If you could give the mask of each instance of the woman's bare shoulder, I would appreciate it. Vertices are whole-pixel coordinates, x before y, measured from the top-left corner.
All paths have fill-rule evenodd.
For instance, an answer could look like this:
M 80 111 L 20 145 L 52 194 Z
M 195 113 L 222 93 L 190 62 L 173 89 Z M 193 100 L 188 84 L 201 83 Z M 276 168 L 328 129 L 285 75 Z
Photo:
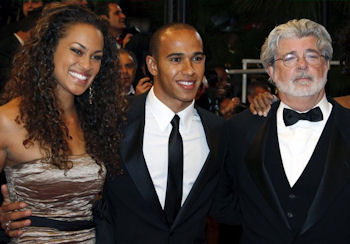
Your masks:
M 18 127 L 19 125 L 16 121 L 19 115 L 19 110 L 20 98 L 16 98 L 1 106 L 0 107 L 0 131 L 4 129 L 10 129 L 14 127 Z

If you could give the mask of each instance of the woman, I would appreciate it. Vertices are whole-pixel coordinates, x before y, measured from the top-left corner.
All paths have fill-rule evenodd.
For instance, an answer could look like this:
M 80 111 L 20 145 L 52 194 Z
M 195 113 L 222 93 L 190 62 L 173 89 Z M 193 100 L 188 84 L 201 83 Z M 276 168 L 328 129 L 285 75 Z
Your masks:
M 121 136 L 120 131 L 126 106 L 126 101 L 116 80 L 119 78 L 115 56 L 115 43 L 108 33 L 108 27 L 103 20 L 81 5 L 55 5 L 55 7 L 45 10 L 38 22 L 32 38 L 15 58 L 15 64 L 11 74 L 12 78 L 8 84 L 4 98 L 7 103 L 0 107 L 0 165 L 5 168 L 11 200 L 25 202 L 32 212 L 31 226 L 25 228 L 22 236 L 11 240 L 15 242 L 56 243 L 75 242 L 94 243 L 94 230 L 92 222 L 92 207 L 95 196 L 101 192 L 106 169 L 112 174 L 122 173 L 119 166 L 117 152 Z

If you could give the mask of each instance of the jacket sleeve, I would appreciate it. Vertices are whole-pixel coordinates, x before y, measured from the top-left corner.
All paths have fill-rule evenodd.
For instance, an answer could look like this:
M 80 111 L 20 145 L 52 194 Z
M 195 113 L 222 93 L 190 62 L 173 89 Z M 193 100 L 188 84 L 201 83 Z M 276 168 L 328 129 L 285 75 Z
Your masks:
M 210 216 L 217 220 L 218 222 L 231 225 L 240 225 L 240 211 L 238 198 L 239 198 L 238 186 L 238 182 L 235 170 L 234 169 L 234 164 L 237 159 L 235 157 L 235 153 L 232 149 L 236 148 L 234 143 L 239 143 L 236 137 L 232 132 L 231 124 L 227 123 L 225 126 L 229 128 L 226 134 L 227 136 L 227 140 L 224 161 L 223 166 L 220 173 L 219 182 L 217 188 L 215 192 L 213 204 L 210 212 Z
M 108 202 L 108 191 L 104 190 L 102 199 L 96 201 L 94 207 L 93 211 L 94 221 L 96 225 L 96 243 L 106 244 L 111 243 L 116 243 L 114 236 L 115 232 L 115 227 L 113 223 L 113 219 L 111 214 L 110 209 Z M 107 181 L 104 188 L 105 190 L 107 186 L 108 187 Z

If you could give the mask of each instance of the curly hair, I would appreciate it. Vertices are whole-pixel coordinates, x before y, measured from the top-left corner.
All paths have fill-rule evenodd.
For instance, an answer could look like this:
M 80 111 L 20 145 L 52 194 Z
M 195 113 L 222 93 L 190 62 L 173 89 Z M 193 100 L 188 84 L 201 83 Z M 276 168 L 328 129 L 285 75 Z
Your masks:
M 43 149 L 48 160 L 60 168 L 67 170 L 72 167 L 67 157 L 71 153 L 66 140 L 69 136 L 68 128 L 62 119 L 62 110 L 59 105 L 55 92 L 57 81 L 54 75 L 54 68 L 53 57 L 60 39 L 64 38 L 69 27 L 76 24 L 89 24 L 100 30 L 104 37 L 103 55 L 100 69 L 91 86 L 93 92 L 92 103 L 89 99 L 89 89 L 79 96 L 75 96 L 74 100 L 80 124 L 83 131 L 86 148 L 86 151 L 100 166 L 103 162 L 110 174 L 122 173 L 119 163 L 118 149 L 121 139 L 121 128 L 125 121 L 125 112 L 127 108 L 127 100 L 122 94 L 119 80 L 118 63 L 116 56 L 116 46 L 114 38 L 109 34 L 107 22 L 82 5 L 68 4 L 60 4 L 45 10 L 37 23 L 31 39 L 15 57 L 14 66 L 11 72 L 11 79 L 5 89 L 3 100 L 7 101 L 17 97 L 21 97 L 19 108 L 19 116 L 16 121 L 23 124 L 28 133 L 23 145 L 30 148 L 34 141 L 38 142 L 41 149 Z

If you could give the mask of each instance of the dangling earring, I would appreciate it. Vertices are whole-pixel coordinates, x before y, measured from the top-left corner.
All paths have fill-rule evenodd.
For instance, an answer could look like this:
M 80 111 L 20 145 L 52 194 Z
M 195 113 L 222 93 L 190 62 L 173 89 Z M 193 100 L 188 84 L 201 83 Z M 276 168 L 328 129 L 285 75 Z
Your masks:
M 89 88 L 89 104 L 92 105 L 93 103 L 93 90 L 91 86 Z

